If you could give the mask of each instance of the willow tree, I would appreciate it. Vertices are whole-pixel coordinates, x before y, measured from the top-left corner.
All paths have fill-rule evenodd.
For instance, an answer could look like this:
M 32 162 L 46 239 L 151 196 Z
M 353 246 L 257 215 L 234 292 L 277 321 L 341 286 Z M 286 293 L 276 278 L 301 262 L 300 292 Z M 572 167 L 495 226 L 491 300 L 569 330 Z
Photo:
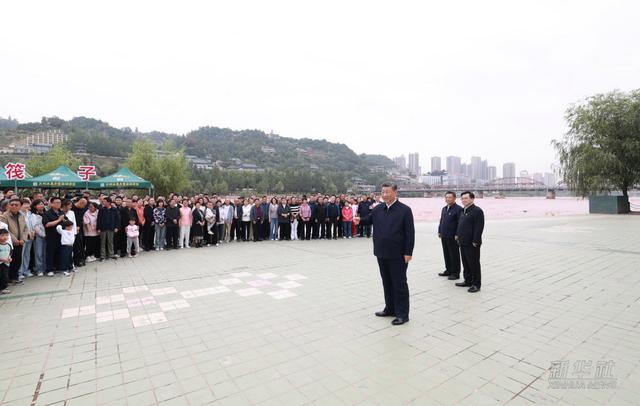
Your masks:
M 640 89 L 626 93 L 618 91 L 594 95 L 579 103 L 568 108 L 565 116 L 569 129 L 562 139 L 551 141 L 557 151 L 560 164 L 560 174 L 569 188 L 583 197 L 594 193 L 620 191 L 628 200 L 628 191 L 640 182 Z

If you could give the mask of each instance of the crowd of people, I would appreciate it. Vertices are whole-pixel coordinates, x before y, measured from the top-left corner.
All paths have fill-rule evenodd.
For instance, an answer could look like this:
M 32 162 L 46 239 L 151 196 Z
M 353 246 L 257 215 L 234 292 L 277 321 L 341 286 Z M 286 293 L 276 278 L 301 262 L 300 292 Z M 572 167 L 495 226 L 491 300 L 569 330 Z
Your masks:
M 251 197 L 222 198 L 215 194 L 187 196 L 170 194 L 166 197 L 138 197 L 115 193 L 93 196 L 87 191 L 73 195 L 45 197 L 43 193 L 35 193 L 29 197 L 16 195 L 13 190 L 6 190 L 0 197 L 0 294 L 10 294 L 9 286 L 23 283 L 25 279 L 35 276 L 69 275 L 90 262 L 136 256 L 142 252 L 217 246 L 229 242 L 311 240 L 334 240 L 373 236 L 371 223 L 354 221 L 361 217 L 365 218 L 380 201 L 375 194 L 358 196 L 313 194 L 309 196 Z

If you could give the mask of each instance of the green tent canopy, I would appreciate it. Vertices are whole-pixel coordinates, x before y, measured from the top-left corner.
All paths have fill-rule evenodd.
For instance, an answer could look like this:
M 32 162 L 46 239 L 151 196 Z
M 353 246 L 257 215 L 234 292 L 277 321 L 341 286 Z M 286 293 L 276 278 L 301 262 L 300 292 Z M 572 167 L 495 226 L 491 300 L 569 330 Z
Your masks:
M 87 182 L 83 181 L 77 174 L 63 164 L 51 172 L 26 180 L 25 181 L 28 187 L 41 188 L 84 188 L 87 186 Z
M 154 187 L 152 183 L 134 174 L 127 168 L 123 167 L 111 175 L 89 182 L 89 188 L 96 189 L 150 189 Z
M 25 172 L 25 179 L 21 180 L 11 180 L 7 179 L 6 175 L 4 170 L 0 170 L 0 187 L 4 188 L 7 187 L 11 187 L 26 188 L 31 186 L 30 181 L 32 177 L 28 172 Z

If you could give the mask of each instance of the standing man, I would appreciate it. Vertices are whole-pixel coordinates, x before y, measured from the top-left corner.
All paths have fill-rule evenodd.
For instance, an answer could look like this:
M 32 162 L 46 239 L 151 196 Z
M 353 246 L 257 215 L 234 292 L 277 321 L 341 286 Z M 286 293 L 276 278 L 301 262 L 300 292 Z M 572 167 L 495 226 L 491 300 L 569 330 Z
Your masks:
M 60 264 L 59 257 L 59 252 L 61 245 L 61 236 L 56 230 L 57 225 L 61 224 L 66 219 L 64 214 L 61 210 L 61 199 L 58 197 L 52 197 L 49 202 L 49 208 L 45 213 L 42 219 L 42 222 L 45 228 L 46 240 L 46 266 L 47 276 L 52 277 L 58 269 Z
M 85 266 L 86 262 L 85 253 L 85 245 L 83 221 L 84 215 L 88 208 L 86 208 L 88 200 L 83 197 L 79 197 L 73 204 L 71 209 L 73 212 L 75 217 L 77 229 L 73 247 L 73 261 L 75 266 L 78 267 Z
M 176 200 L 172 198 L 169 202 L 169 207 L 165 210 L 166 222 L 166 249 L 178 249 L 178 233 L 179 227 L 180 211 L 176 204 Z
M 22 283 L 19 272 L 22 262 L 22 251 L 26 241 L 29 237 L 29 232 L 25 218 L 20 211 L 22 207 L 22 201 L 15 195 L 10 198 L 8 205 L 8 210 L 0 216 L 0 220 L 7 224 L 13 247 L 12 255 L 11 256 L 12 260 L 9 265 L 9 281 L 15 284 Z
M 103 206 L 99 209 L 97 217 L 97 231 L 100 237 L 100 262 L 110 258 L 117 259 L 114 243 L 114 234 L 117 233 L 121 223 L 120 216 L 120 211 L 113 205 L 111 200 L 109 197 L 105 197 L 103 201 Z
M 445 271 L 437 275 L 441 276 L 446 276 L 450 280 L 456 280 L 460 278 L 460 249 L 455 238 L 462 209 L 456 202 L 456 194 L 449 190 L 445 195 L 446 206 L 442 208 L 440 221 L 438 229 L 438 236 L 441 240 L 445 265 Z
M 382 196 L 384 203 L 377 206 L 369 214 L 366 218 L 356 218 L 356 224 L 362 222 L 375 225 L 375 233 L 373 234 L 374 254 L 377 258 L 382 279 L 385 301 L 385 309 L 374 314 L 379 317 L 386 317 L 395 316 L 392 325 L 401 325 L 409 321 L 409 292 L 406 274 L 408 265 L 412 258 L 415 239 L 414 221 L 411 209 L 406 205 L 397 200 L 397 184 L 385 181 L 382 185 Z
M 464 283 L 456 283 L 456 286 L 465 287 L 469 287 L 468 292 L 474 293 L 479 291 L 481 286 L 480 247 L 482 243 L 482 236 L 484 225 L 484 215 L 482 210 L 474 204 L 474 193 L 466 191 L 461 194 L 461 200 L 464 207 L 458 226 L 455 238 L 458 242 L 461 251 L 462 261 L 464 268 Z

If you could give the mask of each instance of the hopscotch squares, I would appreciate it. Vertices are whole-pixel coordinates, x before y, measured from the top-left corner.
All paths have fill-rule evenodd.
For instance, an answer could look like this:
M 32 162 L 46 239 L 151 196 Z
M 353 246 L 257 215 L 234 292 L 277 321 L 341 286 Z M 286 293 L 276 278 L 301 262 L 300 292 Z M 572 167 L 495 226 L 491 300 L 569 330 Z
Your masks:
M 122 293 L 113 295 L 96 297 L 95 304 L 63 309 L 61 319 L 75 318 L 83 316 L 94 316 L 97 323 L 101 323 L 126 319 L 130 319 L 134 328 L 167 322 L 166 312 L 187 308 L 191 306 L 188 300 L 212 295 L 232 292 L 241 297 L 249 297 L 263 294 L 267 294 L 274 299 L 279 300 L 297 296 L 298 295 L 290 290 L 303 286 L 299 281 L 307 279 L 304 275 L 296 274 L 285 275 L 278 283 L 279 275 L 272 273 L 263 273 L 254 275 L 248 272 L 230 273 L 231 278 L 222 279 L 218 280 L 219 286 L 183 291 L 179 291 L 173 287 L 149 288 L 145 285 L 126 287 L 122 289 Z M 116 309 L 106 310 L 111 306 L 127 306 Z M 136 294 L 136 297 L 126 296 Z M 180 298 L 176 299 L 179 294 Z

